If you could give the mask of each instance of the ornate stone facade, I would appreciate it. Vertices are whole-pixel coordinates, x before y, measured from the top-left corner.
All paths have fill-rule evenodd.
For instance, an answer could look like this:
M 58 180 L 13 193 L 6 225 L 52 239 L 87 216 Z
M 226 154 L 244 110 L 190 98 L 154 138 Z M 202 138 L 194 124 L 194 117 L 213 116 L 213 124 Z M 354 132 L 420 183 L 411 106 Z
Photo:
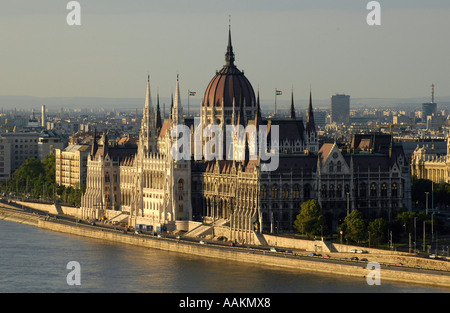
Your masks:
M 427 179 L 432 181 L 436 183 L 441 183 L 443 182 L 450 183 L 450 133 L 447 137 L 447 155 L 441 155 L 436 152 L 433 145 L 430 148 L 428 145 L 416 148 L 413 154 L 411 161 L 411 171 L 412 175 L 420 179 Z

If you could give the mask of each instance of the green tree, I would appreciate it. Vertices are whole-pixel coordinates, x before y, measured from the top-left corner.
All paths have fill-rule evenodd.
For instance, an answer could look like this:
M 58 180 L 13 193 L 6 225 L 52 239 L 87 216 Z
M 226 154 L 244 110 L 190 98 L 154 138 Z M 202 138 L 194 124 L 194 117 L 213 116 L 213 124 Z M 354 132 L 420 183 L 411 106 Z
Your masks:
M 65 202 L 72 205 L 80 205 L 82 195 L 86 191 L 86 186 L 84 185 L 79 188 L 66 188 L 63 186 L 58 186 L 55 179 L 56 169 L 55 155 L 47 155 L 43 161 L 35 158 L 28 159 L 15 171 L 10 179 L 1 184 L 1 189 L 7 193 L 12 192 L 16 193 L 18 197 L 25 196 L 35 200 L 41 198 L 44 200 L 51 201 L 55 200 L 55 193 Z
M 42 164 L 45 174 L 45 182 L 47 183 L 51 183 L 55 182 L 56 166 L 56 162 L 55 155 L 50 154 L 52 155 L 47 155 L 42 162 Z
M 413 176 L 411 182 L 411 187 L 412 201 L 417 209 L 424 209 L 426 206 L 426 192 L 429 192 L 428 200 L 428 204 L 429 208 L 434 207 L 438 205 L 450 206 L 450 184 L 444 182 L 440 183 L 435 183 L 433 184 L 431 180 L 423 179 L 419 179 L 415 176 Z M 431 202 L 434 197 L 434 203 Z M 432 191 L 433 192 L 433 198 L 432 196 Z
M 396 220 L 402 225 L 404 230 L 407 232 L 413 232 L 414 228 L 414 219 L 417 215 L 416 213 L 407 211 L 405 211 L 397 214 Z
M 385 219 L 381 218 L 378 218 L 368 224 L 368 230 L 370 233 L 370 239 L 371 243 L 376 243 L 374 244 L 379 245 L 384 242 L 386 237 L 388 224 Z
M 367 235 L 366 224 L 362 216 L 361 212 L 355 209 L 345 218 L 344 223 L 345 224 L 343 228 L 344 232 L 344 235 L 346 239 L 354 241 L 359 242 L 366 239 Z
M 308 200 L 310 201 L 302 202 L 301 207 L 300 214 L 298 214 L 296 219 L 294 222 L 294 228 L 298 230 L 299 232 L 304 233 L 308 236 L 313 236 L 320 235 L 322 230 L 325 225 L 323 216 L 318 201 L 314 200 Z

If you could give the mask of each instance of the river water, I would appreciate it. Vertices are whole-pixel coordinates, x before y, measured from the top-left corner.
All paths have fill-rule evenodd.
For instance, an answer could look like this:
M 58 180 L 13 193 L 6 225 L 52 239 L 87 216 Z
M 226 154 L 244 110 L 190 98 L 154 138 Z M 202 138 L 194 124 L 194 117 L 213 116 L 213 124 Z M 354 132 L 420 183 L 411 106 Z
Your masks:
M 369 286 L 364 279 L 327 275 L 266 267 L 229 261 L 204 258 L 177 253 L 113 243 L 39 229 L 38 227 L 0 220 L 0 293 L 70 293 L 74 292 L 91 293 L 211 293 L 344 293 L 373 293 L 450 292 L 450 289 L 427 287 L 410 284 L 401 284 L 382 281 L 380 286 Z M 74 268 L 67 269 L 67 264 L 74 260 L 80 264 L 80 285 L 68 285 L 67 278 Z

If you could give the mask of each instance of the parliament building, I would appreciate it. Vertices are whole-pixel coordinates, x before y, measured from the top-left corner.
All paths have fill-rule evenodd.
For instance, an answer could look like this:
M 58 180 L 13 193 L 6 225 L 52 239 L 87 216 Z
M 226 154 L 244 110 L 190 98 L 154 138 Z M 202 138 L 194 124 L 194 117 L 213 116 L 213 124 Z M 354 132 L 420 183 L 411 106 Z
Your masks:
M 258 234 L 294 232 L 293 224 L 303 202 L 312 199 L 318 199 L 329 229 L 336 230 L 338 225 L 349 212 L 357 208 L 369 219 L 380 217 L 391 218 L 399 208 L 411 209 L 410 166 L 406 160 L 402 147 L 394 143 L 391 136 L 378 134 L 354 135 L 351 145 L 343 148 L 334 143 L 320 144 L 314 119 L 312 97 L 310 92 L 306 121 L 296 116 L 295 104 L 292 96 L 289 117 L 262 117 L 259 97 L 242 71 L 237 68 L 229 29 L 225 63 L 221 70 L 217 71 L 206 88 L 200 110 L 201 124 L 196 123 L 196 119 L 183 113 L 178 75 L 169 118 L 162 119 L 159 104 L 154 109 L 151 97 L 150 79 L 148 79 L 137 152 L 108 146 L 107 134 L 94 141 L 87 163 L 86 191 L 82 198 L 81 210 L 83 218 L 90 219 L 106 218 L 110 220 L 122 218 L 130 226 L 154 230 L 183 231 L 194 236 L 208 233 L 241 243 L 258 243 Z M 199 133 L 201 151 L 210 151 L 214 157 L 195 158 L 198 142 L 185 151 L 191 157 L 175 158 L 179 125 L 189 130 L 191 137 L 187 140 L 193 143 Z M 227 126 L 241 126 L 246 130 L 253 129 L 257 132 L 246 132 L 241 139 L 226 132 Z M 220 137 L 210 131 L 212 124 L 226 135 Z M 272 158 L 264 158 L 254 151 L 267 152 Z M 275 157 L 277 166 L 269 166 Z

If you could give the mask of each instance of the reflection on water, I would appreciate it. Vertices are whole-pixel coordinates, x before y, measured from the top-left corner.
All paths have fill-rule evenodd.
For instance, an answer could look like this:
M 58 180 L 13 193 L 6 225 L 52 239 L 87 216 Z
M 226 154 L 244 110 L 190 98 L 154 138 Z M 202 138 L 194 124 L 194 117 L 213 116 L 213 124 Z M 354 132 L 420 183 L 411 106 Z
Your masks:
M 0 220 L 0 292 L 126 292 L 177 293 L 181 292 L 196 293 L 203 292 L 226 293 L 264 293 L 333 292 L 448 292 L 450 290 L 405 284 L 395 284 L 382 281 L 381 286 L 369 286 L 364 279 L 359 279 L 273 268 L 222 260 L 204 258 L 176 253 L 105 242 L 42 230 L 36 227 Z M 65 269 L 69 261 L 78 261 L 81 266 L 81 286 L 69 286 L 65 279 L 70 270 Z

